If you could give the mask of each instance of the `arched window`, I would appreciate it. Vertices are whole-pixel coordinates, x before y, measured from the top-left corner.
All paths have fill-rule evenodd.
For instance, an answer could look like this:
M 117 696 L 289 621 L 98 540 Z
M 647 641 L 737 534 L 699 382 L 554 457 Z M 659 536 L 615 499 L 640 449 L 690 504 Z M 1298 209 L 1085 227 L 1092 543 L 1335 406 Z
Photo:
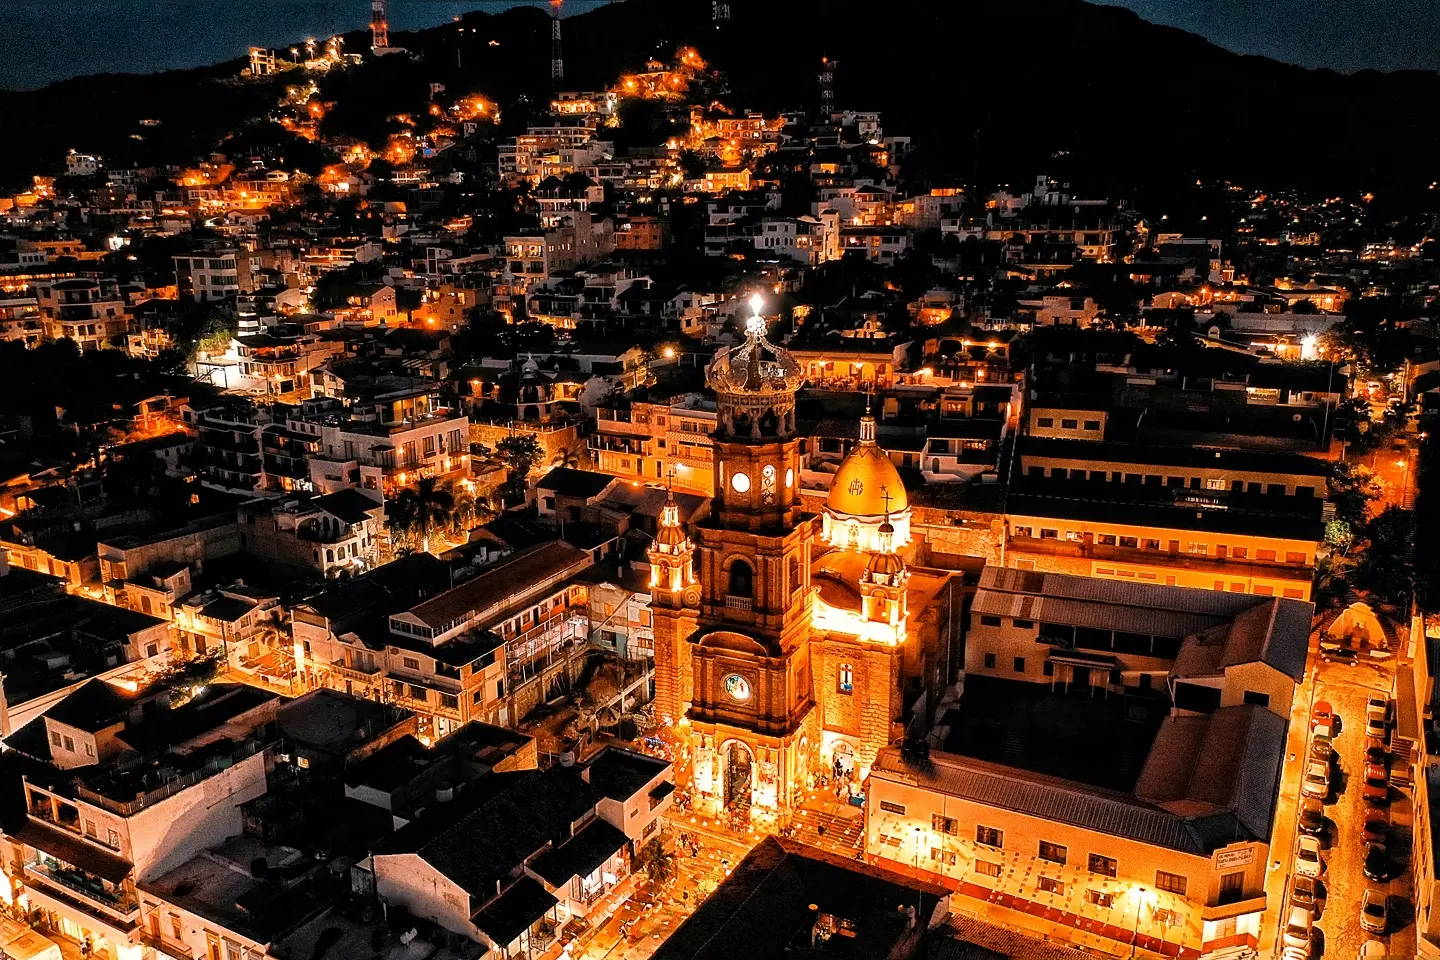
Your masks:
M 334 554 L 333 549 L 327 549 L 325 553 L 326 553 L 326 562 L 334 562 Z
M 849 694 L 853 692 L 854 686 L 853 665 L 849 663 L 841 663 L 838 670 L 837 685 L 838 692 L 845 694 Z
M 753 572 L 749 564 L 742 560 L 736 560 L 729 567 L 727 594 L 731 596 L 748 598 L 753 597 Z

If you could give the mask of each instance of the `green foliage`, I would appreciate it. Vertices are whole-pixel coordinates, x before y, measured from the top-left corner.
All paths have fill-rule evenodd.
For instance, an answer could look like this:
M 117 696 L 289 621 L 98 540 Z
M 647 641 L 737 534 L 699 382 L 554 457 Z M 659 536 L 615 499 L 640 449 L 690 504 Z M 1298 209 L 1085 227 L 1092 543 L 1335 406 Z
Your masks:
M 428 553 L 431 535 L 450 524 L 455 502 L 450 492 L 439 488 L 434 478 L 422 477 L 414 487 L 402 490 L 397 497 L 387 503 L 386 523 L 393 536 L 408 545 Z
M 665 848 L 658 835 L 644 845 L 636 855 L 637 861 L 644 871 L 652 884 L 661 885 L 674 878 L 679 870 L 675 855 Z
M 155 678 L 157 683 L 169 690 L 172 707 L 182 705 L 200 693 L 216 678 L 221 666 L 223 654 L 222 650 L 215 650 L 205 655 L 178 662 L 173 662 Z
M 1362 527 L 1366 523 L 1370 504 L 1382 495 L 1381 485 L 1372 473 L 1364 467 L 1347 461 L 1337 461 L 1333 466 L 1329 480 L 1330 498 L 1336 509 L 1336 518 L 1354 529 Z
M 1391 506 L 1375 517 L 1366 527 L 1368 546 L 1356 565 L 1353 578 L 1354 585 L 1382 601 L 1402 608 L 1407 606 L 1413 581 L 1410 563 L 1411 548 L 1415 529 L 1415 517 L 1413 511 Z
M 1354 532 L 1349 523 L 1338 519 L 1327 522 L 1325 526 L 1325 542 L 1341 556 L 1345 555 L 1354 543 L 1355 537 Z
M 526 478 L 541 455 L 541 448 L 535 437 L 529 434 L 516 434 L 506 437 L 498 442 L 495 449 L 496 454 L 506 466 L 509 472 L 505 487 L 507 494 L 512 497 L 522 496 L 525 489 Z

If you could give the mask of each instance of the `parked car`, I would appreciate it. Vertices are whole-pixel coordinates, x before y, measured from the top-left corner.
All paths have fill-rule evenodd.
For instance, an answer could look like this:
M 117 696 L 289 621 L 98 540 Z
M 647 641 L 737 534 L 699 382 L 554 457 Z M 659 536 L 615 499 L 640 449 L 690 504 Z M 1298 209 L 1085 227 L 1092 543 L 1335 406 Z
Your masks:
M 1282 952 L 1280 956 L 1280 960 L 1310 960 L 1311 955 L 1311 951 L 1309 947 L 1287 947 L 1282 947 Z
M 1369 940 L 1362 947 L 1359 953 L 1359 960 L 1388 960 L 1388 949 L 1386 944 L 1377 940 Z
M 1311 739 L 1308 757 L 1310 761 L 1328 764 L 1334 759 L 1333 742 L 1329 737 L 1317 735 Z
M 1382 809 L 1370 808 L 1366 813 L 1362 828 L 1362 838 L 1365 843 L 1384 843 L 1388 837 L 1388 819 Z
M 1313 936 L 1313 927 L 1314 919 L 1311 913 L 1299 907 L 1292 906 L 1283 934 L 1283 946 L 1309 949 Z
M 1322 661 L 1352 664 L 1358 661 L 1358 654 L 1354 649 L 1337 643 L 1321 642 L 1321 657 Z
M 1388 763 L 1389 754 L 1383 739 L 1371 737 L 1367 737 L 1366 744 L 1365 759 L 1367 763 Z
M 1362 796 L 1367 802 L 1382 803 L 1389 799 L 1389 785 L 1388 776 L 1383 767 L 1376 765 L 1367 765 L 1362 786 Z
M 1292 878 L 1290 901 L 1292 905 L 1306 909 L 1313 915 L 1319 916 L 1321 905 L 1322 891 L 1318 880 L 1309 876 L 1297 875 Z
M 1319 725 L 1323 724 L 1328 727 L 1333 726 L 1334 714 L 1331 705 L 1328 701 L 1321 700 L 1315 703 L 1312 709 L 1310 724 L 1312 731 Z
M 1311 797 L 1322 800 L 1327 799 L 1330 794 L 1330 773 L 1329 764 L 1317 762 L 1312 760 L 1308 762 L 1302 779 L 1301 790 L 1304 796 Z
M 1326 824 L 1325 823 L 1324 808 L 1321 801 L 1313 797 L 1303 797 L 1299 808 L 1298 823 L 1299 828 L 1302 833 L 1318 837 L 1324 833 Z
M 1324 863 L 1321 853 L 1321 847 L 1317 837 L 1302 835 L 1298 838 L 1295 856 L 1294 872 L 1303 876 L 1314 878 L 1320 877 L 1324 870 Z
M 1389 709 L 1389 702 L 1387 698 L 1371 697 L 1367 703 L 1366 722 L 1366 735 L 1384 740 L 1388 731 Z
M 1379 934 L 1385 934 L 1388 921 L 1388 911 L 1387 894 L 1368 888 L 1364 891 L 1360 911 L 1360 926 L 1368 932 Z
M 1389 878 L 1390 868 L 1388 849 L 1385 843 L 1369 842 L 1366 847 L 1363 863 L 1363 873 L 1366 878 L 1376 882 L 1384 882 Z

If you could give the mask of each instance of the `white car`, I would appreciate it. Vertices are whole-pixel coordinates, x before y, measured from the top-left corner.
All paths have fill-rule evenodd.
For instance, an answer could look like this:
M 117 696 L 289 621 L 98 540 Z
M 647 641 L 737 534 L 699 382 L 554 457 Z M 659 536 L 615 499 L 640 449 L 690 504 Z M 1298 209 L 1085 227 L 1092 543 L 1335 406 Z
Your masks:
M 1298 838 L 1295 855 L 1294 872 L 1307 877 L 1318 878 L 1324 872 L 1324 862 L 1321 855 L 1321 848 L 1319 840 L 1314 836 L 1303 835 Z
M 1384 935 L 1388 922 L 1388 898 L 1385 893 L 1367 887 L 1362 897 L 1360 912 L 1360 925 L 1366 932 Z
M 1305 796 L 1323 800 L 1329 797 L 1330 791 L 1330 772 L 1328 764 L 1312 761 L 1307 763 L 1301 784 L 1301 792 Z
M 1367 701 L 1366 716 L 1366 736 L 1375 737 L 1383 741 L 1387 733 L 1390 709 L 1390 704 L 1388 698 L 1380 697 L 1372 697 Z
M 1304 949 L 1308 951 L 1313 937 L 1313 915 L 1308 911 L 1300 907 L 1292 907 L 1283 934 L 1283 945 L 1287 948 L 1294 947 Z
M 1386 943 L 1376 940 L 1369 940 L 1362 947 L 1359 954 L 1359 960 L 1388 960 L 1388 949 Z

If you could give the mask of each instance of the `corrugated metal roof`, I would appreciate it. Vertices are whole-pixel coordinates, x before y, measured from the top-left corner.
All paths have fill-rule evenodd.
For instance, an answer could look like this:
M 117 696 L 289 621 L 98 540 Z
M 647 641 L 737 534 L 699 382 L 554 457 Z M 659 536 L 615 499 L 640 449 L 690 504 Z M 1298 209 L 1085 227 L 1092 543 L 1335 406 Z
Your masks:
M 872 775 L 920 786 L 947 795 L 1202 856 L 1209 854 L 1201 839 L 1182 818 L 1127 795 L 1071 781 L 1042 776 L 957 755 L 931 753 L 929 762 L 923 766 L 907 764 L 894 748 L 882 750 L 872 768 Z

